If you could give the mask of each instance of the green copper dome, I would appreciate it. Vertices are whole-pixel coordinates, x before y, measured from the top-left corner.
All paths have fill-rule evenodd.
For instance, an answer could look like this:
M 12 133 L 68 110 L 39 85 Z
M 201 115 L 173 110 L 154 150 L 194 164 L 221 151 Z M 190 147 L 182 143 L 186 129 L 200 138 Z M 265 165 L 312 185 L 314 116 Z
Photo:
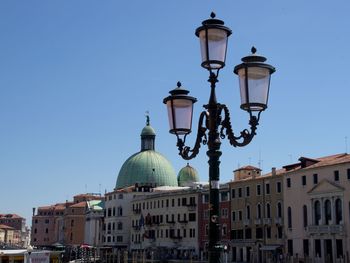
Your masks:
M 155 137 L 156 135 L 154 129 L 150 125 L 148 115 L 147 118 L 147 122 L 141 133 L 141 151 L 134 154 L 125 161 L 119 172 L 116 184 L 116 188 L 122 188 L 135 185 L 136 183 L 140 185 L 165 186 L 178 186 L 178 184 L 175 171 L 171 163 L 161 154 L 155 151 Z
M 174 169 L 169 161 L 163 156 L 155 151 L 151 150 L 142 151 L 133 155 L 127 159 L 121 168 L 117 179 L 116 188 L 121 188 L 134 185 L 137 183 L 140 185 L 150 184 L 154 186 L 177 186 L 176 174 Z
M 194 182 L 198 182 L 199 180 L 198 172 L 192 167 L 188 164 L 179 171 L 178 178 L 178 182 L 179 186 L 187 186 L 189 182 L 190 183 Z
M 143 129 L 141 133 L 141 136 L 154 136 L 156 135 L 155 131 L 150 125 L 146 125 Z

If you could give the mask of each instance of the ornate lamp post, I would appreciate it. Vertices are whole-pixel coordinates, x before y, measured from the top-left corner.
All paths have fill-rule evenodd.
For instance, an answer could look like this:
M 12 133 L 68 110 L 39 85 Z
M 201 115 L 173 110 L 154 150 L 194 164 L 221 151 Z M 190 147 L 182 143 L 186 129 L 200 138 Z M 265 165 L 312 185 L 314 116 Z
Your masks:
M 220 242 L 219 205 L 219 168 L 221 152 L 220 149 L 222 139 L 227 138 L 232 146 L 237 147 L 242 147 L 250 143 L 256 133 L 259 122 L 261 112 L 267 108 L 270 80 L 270 75 L 276 71 L 274 67 L 265 63 L 266 58 L 256 54 L 256 49 L 252 47 L 252 54 L 243 58 L 241 63 L 234 68 L 234 73 L 238 75 L 241 99 L 241 108 L 249 113 L 249 118 L 250 132 L 246 128 L 237 135 L 234 134 L 231 124 L 229 111 L 226 105 L 217 102 L 215 91 L 218 80 L 219 71 L 225 66 L 225 62 L 228 38 L 232 32 L 229 28 L 225 26 L 223 21 L 215 18 L 215 14 L 211 13 L 211 18 L 202 22 L 202 26 L 197 28 L 195 34 L 200 40 L 202 60 L 201 66 L 209 71 L 209 81 L 211 88 L 210 96 L 208 104 L 204 105 L 205 110 L 201 112 L 199 119 L 197 136 L 195 144 L 192 149 L 185 145 L 187 135 L 191 133 L 193 105 L 198 99 L 188 96 L 189 91 L 183 88 L 179 81 L 176 88 L 170 91 L 170 96 L 166 97 L 163 101 L 167 106 L 170 129 L 170 133 L 175 134 L 177 138 L 177 146 L 181 157 L 186 160 L 192 159 L 198 154 L 201 144 L 208 146 L 207 154 L 209 158 L 209 184 L 210 196 L 209 213 L 210 217 L 209 228 L 209 262 L 220 262 L 220 253 L 222 249 Z

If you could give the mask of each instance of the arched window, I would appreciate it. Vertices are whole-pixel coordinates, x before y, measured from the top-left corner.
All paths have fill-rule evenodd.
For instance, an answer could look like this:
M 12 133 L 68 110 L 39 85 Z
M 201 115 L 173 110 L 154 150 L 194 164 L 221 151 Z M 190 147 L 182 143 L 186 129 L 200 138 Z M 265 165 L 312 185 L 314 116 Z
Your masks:
M 288 211 L 287 209 L 288 213 L 288 228 L 292 228 L 292 212 L 291 207 L 288 207 Z
M 257 218 L 260 219 L 261 217 L 261 206 L 259 203 L 257 206 Z
M 308 223 L 307 208 L 307 207 L 305 204 L 303 207 L 303 226 L 306 227 L 307 227 Z
M 250 205 L 247 205 L 246 208 L 246 219 L 248 219 L 249 221 L 250 217 Z
M 277 216 L 278 218 L 282 218 L 282 206 L 281 202 L 278 202 L 277 207 Z
M 329 225 L 331 220 L 332 220 L 331 209 L 331 204 L 330 200 L 326 200 L 324 204 L 324 208 L 325 220 L 325 224 L 328 225 Z
M 314 215 L 315 225 L 319 225 L 320 223 L 321 218 L 321 214 L 320 201 L 317 200 L 314 204 Z
M 271 208 L 269 203 L 267 203 L 266 206 L 266 216 L 267 218 L 271 218 Z
M 336 199 L 335 204 L 335 215 L 336 219 L 335 217 L 336 222 L 334 223 L 339 224 L 342 220 L 342 204 L 341 199 L 337 198 L 339 199 Z
M 122 222 L 118 222 L 117 227 L 118 230 L 122 230 L 123 229 L 123 225 Z

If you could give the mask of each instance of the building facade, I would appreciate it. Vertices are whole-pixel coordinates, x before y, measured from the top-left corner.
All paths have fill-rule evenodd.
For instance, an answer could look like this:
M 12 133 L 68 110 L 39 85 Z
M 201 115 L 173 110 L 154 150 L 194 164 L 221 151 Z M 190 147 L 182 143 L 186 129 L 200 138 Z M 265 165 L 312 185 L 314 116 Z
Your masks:
M 285 245 L 288 256 L 295 258 L 317 258 L 324 262 L 336 262 L 341 259 L 349 260 L 350 242 L 349 235 L 350 197 L 349 193 L 350 189 L 350 156 L 347 154 L 340 154 L 314 159 L 303 157 L 300 158 L 298 163 L 285 166 L 285 174 L 284 183 L 285 187 L 284 196 L 284 202 L 285 206 L 284 215 L 286 222 L 285 232 L 286 234 L 286 241 Z
M 283 221 L 283 173 L 277 172 L 274 168 L 271 173 L 266 175 L 261 175 L 261 169 L 251 166 L 246 166 L 234 171 L 234 180 L 229 183 L 231 195 L 231 259 L 234 263 L 235 261 L 246 262 L 264 262 L 278 259 L 280 254 L 283 254 Z

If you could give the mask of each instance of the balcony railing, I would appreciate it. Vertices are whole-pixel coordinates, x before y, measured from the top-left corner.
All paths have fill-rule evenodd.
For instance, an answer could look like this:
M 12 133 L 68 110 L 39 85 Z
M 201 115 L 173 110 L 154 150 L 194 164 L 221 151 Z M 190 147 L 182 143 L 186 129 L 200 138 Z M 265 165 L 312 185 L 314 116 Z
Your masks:
M 344 226 L 342 225 L 311 225 L 307 227 L 307 230 L 308 234 L 339 234 L 344 233 Z
M 191 211 L 195 211 L 197 206 L 197 204 L 193 203 L 189 203 L 191 204 L 187 204 L 188 210 Z
M 261 225 L 261 220 L 262 219 L 258 218 L 254 220 L 255 225 Z
M 280 217 L 276 217 L 275 220 L 275 224 L 278 225 L 282 225 L 282 218 Z
M 141 213 L 141 209 L 133 209 L 133 213 L 136 214 L 140 214 Z
M 272 221 L 271 218 L 265 218 L 263 219 L 264 225 L 271 225 Z
M 169 224 L 175 224 L 175 221 L 173 220 L 167 220 L 166 222 Z
M 247 226 L 251 224 L 251 220 L 249 219 L 244 219 L 243 221 L 243 225 Z
M 187 224 L 188 222 L 188 220 L 179 220 L 178 222 L 182 224 Z

